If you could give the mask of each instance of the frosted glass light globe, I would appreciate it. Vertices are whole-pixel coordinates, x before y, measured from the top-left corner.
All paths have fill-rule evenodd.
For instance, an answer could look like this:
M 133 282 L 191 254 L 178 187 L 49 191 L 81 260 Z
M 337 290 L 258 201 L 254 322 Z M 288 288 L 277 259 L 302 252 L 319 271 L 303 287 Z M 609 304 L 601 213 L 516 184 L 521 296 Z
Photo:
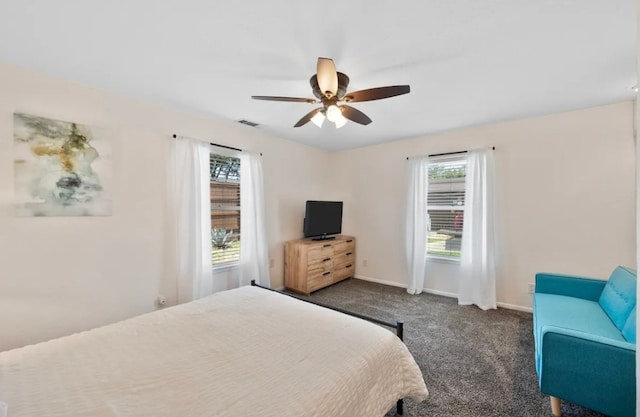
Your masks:
M 341 111 L 338 107 L 334 105 L 331 105 L 327 108 L 326 113 L 326 118 L 330 121 L 335 123 L 342 115 Z
M 321 128 L 325 119 L 325 117 L 323 113 L 321 112 L 317 112 L 311 119 L 311 120 L 317 127 Z

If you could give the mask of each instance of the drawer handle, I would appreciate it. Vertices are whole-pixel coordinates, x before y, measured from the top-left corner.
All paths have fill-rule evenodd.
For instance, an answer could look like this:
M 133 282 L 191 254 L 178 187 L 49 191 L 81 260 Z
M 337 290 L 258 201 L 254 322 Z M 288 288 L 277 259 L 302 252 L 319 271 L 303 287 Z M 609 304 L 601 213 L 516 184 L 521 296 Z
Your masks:
M 331 272 L 329 271 L 325 272 L 321 275 L 325 276 L 331 274 Z
M 352 264 L 349 264 L 345 266 L 345 268 L 349 268 L 352 267 Z
M 322 246 L 326 248 L 326 247 L 330 247 L 333 245 L 329 244 L 326 244 Z
M 346 256 L 352 255 L 354 253 L 352 252 L 348 252 L 347 251 Z
M 350 239 L 345 241 L 347 242 L 348 243 L 349 243 L 353 241 L 354 240 Z
M 331 260 L 331 258 L 325 258 L 325 260 L 324 258 L 322 262 L 326 262 Z

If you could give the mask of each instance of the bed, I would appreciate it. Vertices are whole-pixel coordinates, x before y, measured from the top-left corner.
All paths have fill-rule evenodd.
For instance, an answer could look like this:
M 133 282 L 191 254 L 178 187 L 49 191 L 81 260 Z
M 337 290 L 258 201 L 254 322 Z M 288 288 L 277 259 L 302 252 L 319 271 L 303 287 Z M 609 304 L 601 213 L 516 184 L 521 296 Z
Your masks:
M 7 417 L 45 416 L 152 417 L 212 417 L 294 416 L 313 417 L 381 417 L 393 407 L 397 400 L 408 397 L 418 401 L 424 400 L 428 394 L 421 372 L 407 348 L 395 334 L 377 325 L 275 292 L 252 286 L 248 286 L 215 294 L 199 300 L 150 313 L 102 327 L 53 340 L 0 353 L 0 400 L 8 405 Z

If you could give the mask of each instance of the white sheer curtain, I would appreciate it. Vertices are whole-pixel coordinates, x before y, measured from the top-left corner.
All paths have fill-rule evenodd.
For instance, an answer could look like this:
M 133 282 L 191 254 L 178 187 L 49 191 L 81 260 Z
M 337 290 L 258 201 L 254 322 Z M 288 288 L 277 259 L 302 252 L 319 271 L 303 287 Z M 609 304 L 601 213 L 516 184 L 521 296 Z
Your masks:
M 407 264 L 408 280 L 407 293 L 412 294 L 420 294 L 424 288 L 426 258 L 427 224 L 428 166 L 428 157 L 409 158 L 407 165 L 406 214 L 406 226 L 405 241 Z
M 187 138 L 178 138 L 172 142 L 170 162 L 173 174 L 171 200 L 175 215 L 176 235 L 177 277 L 177 294 L 178 302 L 182 303 L 212 294 L 211 225 L 210 208 L 209 173 L 209 144 Z
M 474 304 L 484 310 L 496 308 L 496 248 L 494 186 L 494 172 L 493 153 L 490 149 L 469 151 L 466 172 L 465 206 L 464 219 L 464 229 L 461 248 L 461 272 L 458 291 L 458 300 L 460 305 L 469 305 Z
M 264 202 L 263 173 L 261 159 L 259 155 L 243 151 L 240 156 L 241 173 L 240 177 L 241 207 L 240 272 L 239 286 L 248 285 L 252 279 L 263 286 L 270 286 L 268 250 Z

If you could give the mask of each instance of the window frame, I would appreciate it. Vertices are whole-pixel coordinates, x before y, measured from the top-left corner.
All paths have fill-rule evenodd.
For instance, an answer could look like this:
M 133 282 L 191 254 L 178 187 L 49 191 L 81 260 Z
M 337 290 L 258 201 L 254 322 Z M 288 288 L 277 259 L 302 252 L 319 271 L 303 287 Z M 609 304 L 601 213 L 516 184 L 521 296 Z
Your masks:
M 215 271 L 222 272 L 226 270 L 237 269 L 240 265 L 240 248 L 238 248 L 238 257 L 239 258 L 223 262 L 215 263 L 213 261 L 213 244 L 212 247 L 212 269 Z M 210 156 L 218 156 L 235 158 L 240 160 L 240 152 L 233 150 L 220 147 L 214 145 L 210 145 Z M 240 217 L 242 204 L 241 201 L 239 206 L 233 206 L 219 205 L 214 208 L 214 204 L 210 204 L 210 211 L 212 214 L 214 210 L 237 210 Z M 241 192 L 241 164 L 239 170 L 238 184 L 239 192 Z M 240 231 L 237 235 L 237 241 L 241 242 L 241 225 L 240 227 Z M 209 172 L 209 182 L 213 181 Z M 211 225 L 211 230 L 213 230 L 213 222 Z

